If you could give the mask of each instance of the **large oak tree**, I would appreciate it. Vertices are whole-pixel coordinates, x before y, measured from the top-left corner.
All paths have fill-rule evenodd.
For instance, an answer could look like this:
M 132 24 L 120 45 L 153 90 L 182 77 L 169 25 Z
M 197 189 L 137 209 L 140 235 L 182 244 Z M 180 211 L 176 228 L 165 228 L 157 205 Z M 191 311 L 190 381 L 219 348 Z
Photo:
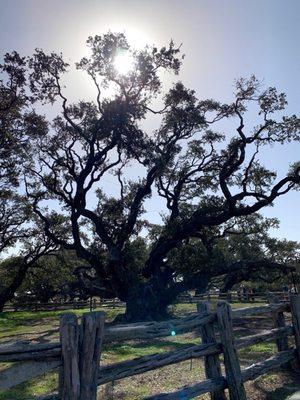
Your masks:
M 91 274 L 93 283 L 89 288 L 90 294 L 116 296 L 127 303 L 126 316 L 128 320 L 155 318 L 164 315 L 169 300 L 165 293 L 174 290 L 177 284 L 168 257 L 171 250 L 179 246 L 188 238 L 205 236 L 206 231 L 249 216 L 270 205 L 279 197 L 300 186 L 300 164 L 291 165 L 285 176 L 277 179 L 275 171 L 269 170 L 260 158 L 260 148 L 269 146 L 271 160 L 272 145 L 299 140 L 299 117 L 285 116 L 286 96 L 272 88 L 263 89 L 255 77 L 236 80 L 233 101 L 227 105 L 214 100 L 198 100 L 194 91 L 177 82 L 164 93 L 164 75 L 166 71 L 178 74 L 182 60 L 179 49 L 172 43 L 165 48 L 147 47 L 139 52 L 131 49 L 124 35 L 108 33 L 102 36 L 90 37 L 87 42 L 91 54 L 77 64 L 78 73 L 87 74 L 95 88 L 95 101 L 69 102 L 65 93 L 64 82 L 69 66 L 60 54 L 47 54 L 39 48 L 29 60 L 28 76 L 32 98 L 45 104 L 58 103 L 63 111 L 52 121 L 41 118 L 30 140 L 32 159 L 26 167 L 26 190 L 34 211 L 44 225 L 45 233 L 55 244 L 77 252 L 78 256 L 87 261 L 85 276 Z M 163 224 L 143 265 L 136 266 L 128 255 L 133 239 L 147 231 L 145 201 L 154 194 L 160 196 L 165 205 Z M 133 68 L 125 74 L 118 72 L 114 59 L 121 53 L 132 59 Z M 118 195 L 109 195 L 104 185 L 107 175 L 119 186 Z M 250 126 L 247 116 L 248 107 L 257 111 L 257 120 Z M 152 115 L 155 126 L 151 132 L 145 127 L 144 120 Z M 133 169 L 138 172 L 139 178 L 131 179 Z

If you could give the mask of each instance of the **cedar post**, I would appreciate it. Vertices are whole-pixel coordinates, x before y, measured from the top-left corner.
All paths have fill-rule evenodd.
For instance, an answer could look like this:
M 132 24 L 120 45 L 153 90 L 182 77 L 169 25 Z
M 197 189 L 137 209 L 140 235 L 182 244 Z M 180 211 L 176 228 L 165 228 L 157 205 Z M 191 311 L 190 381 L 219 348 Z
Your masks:
M 237 353 L 234 344 L 231 307 L 228 303 L 223 301 L 217 303 L 217 316 L 219 327 L 220 336 L 224 358 L 224 362 L 230 398 L 230 400 L 246 400 L 246 395 L 243 383 L 239 361 Z
M 300 364 L 300 295 L 298 294 L 291 294 L 290 296 L 290 300 L 292 317 L 293 325 L 295 332 L 295 341 L 297 352 L 298 360 Z
M 284 313 L 281 311 L 277 312 L 273 312 L 272 315 L 274 326 L 274 328 L 279 328 L 286 327 Z M 288 339 L 287 335 L 283 335 L 282 337 L 277 339 L 276 342 L 278 352 L 283 351 L 289 350 Z M 279 298 L 275 295 L 273 293 L 271 298 L 273 303 L 277 304 L 281 302 Z M 287 365 L 286 364 L 285 368 L 289 366 Z
M 222 376 L 220 363 L 218 355 L 210 355 L 204 357 L 205 369 L 207 379 L 215 378 L 219 378 Z M 214 327 L 213 323 L 209 323 L 200 327 L 200 332 L 203 344 L 210 343 L 216 343 Z M 197 303 L 197 311 L 201 314 L 210 312 L 210 303 L 208 302 Z M 211 400 L 226 400 L 226 396 L 224 390 L 219 391 L 211 392 L 210 397 L 211 395 Z
M 80 392 L 80 379 L 78 361 L 78 346 L 79 330 L 77 322 L 77 318 L 75 314 L 68 313 L 61 316 L 60 325 L 60 338 L 62 350 L 62 366 L 60 370 L 59 389 L 59 398 L 62 400 L 79 400 Z
M 101 312 L 91 312 L 83 315 L 80 330 L 79 328 L 76 315 L 70 313 L 62 315 L 60 323 L 60 338 L 62 350 L 62 366 L 60 371 L 59 396 L 60 400 L 96 400 L 97 396 L 97 377 L 99 365 L 102 342 L 104 334 L 104 329 L 105 313 Z
M 232 292 L 228 290 L 227 293 L 227 301 L 230 303 L 232 300 Z
M 100 355 L 104 333 L 105 313 L 101 312 L 91 312 L 83 315 L 82 319 L 80 335 L 80 356 L 79 360 L 80 382 L 80 400 L 96 400 L 97 396 L 97 377 L 100 360 Z

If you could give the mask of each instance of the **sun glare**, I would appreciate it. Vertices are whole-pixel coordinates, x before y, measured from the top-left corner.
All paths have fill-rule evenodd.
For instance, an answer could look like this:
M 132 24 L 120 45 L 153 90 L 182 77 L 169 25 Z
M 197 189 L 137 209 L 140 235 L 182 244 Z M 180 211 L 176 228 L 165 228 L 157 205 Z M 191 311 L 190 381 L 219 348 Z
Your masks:
M 134 65 L 134 61 L 132 56 L 127 52 L 123 52 L 125 53 L 121 53 L 116 56 L 114 62 L 114 66 L 116 70 L 119 74 L 125 75 L 131 71 L 132 71 Z

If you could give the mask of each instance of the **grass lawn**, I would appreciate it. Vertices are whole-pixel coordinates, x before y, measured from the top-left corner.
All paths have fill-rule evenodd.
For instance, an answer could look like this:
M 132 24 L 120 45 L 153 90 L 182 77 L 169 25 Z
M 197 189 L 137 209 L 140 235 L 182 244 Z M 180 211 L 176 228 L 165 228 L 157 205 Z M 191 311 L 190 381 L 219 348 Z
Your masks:
M 59 316 L 66 312 L 66 311 L 18 311 L 16 312 L 4 312 L 0 313 L 0 341 L 17 340 L 21 338 L 31 337 L 45 333 L 51 333 L 51 331 L 57 328 L 59 324 Z M 172 313 L 177 316 L 181 317 L 190 312 L 196 312 L 196 304 L 187 304 L 181 303 L 170 307 Z M 105 311 L 107 316 L 107 320 L 111 321 L 120 313 L 124 313 L 124 308 L 120 307 L 112 308 L 105 307 L 97 309 L 98 310 Z M 232 303 L 232 308 L 237 308 L 261 305 L 265 303 Z M 80 317 L 84 313 L 89 312 L 89 309 L 76 309 L 67 311 L 74 313 Z
M 169 366 L 140 375 L 104 385 L 99 388 L 99 400 L 139 400 L 148 395 L 154 393 L 171 391 L 183 386 L 205 379 L 203 361 L 196 359 Z M 0 314 L 0 341 L 4 342 L 42 337 L 42 340 L 53 340 L 57 335 L 57 330 L 59 322 L 59 317 L 64 311 L 39 312 L 8 312 Z M 101 356 L 102 361 L 104 364 L 122 361 L 145 355 L 179 349 L 188 343 L 193 344 L 199 343 L 200 339 L 197 333 L 182 335 L 148 341 L 134 341 L 121 344 L 106 345 Z M 295 391 L 296 384 L 293 377 L 280 372 L 279 374 L 272 374 L 260 378 L 253 383 L 247 383 L 247 393 L 250 400 L 266 399 L 271 400 L 282 400 Z M 27 400 L 32 399 L 36 396 L 56 391 L 58 383 L 57 373 L 53 372 L 15 387 L 0 394 L 0 400 Z M 240 360 L 243 366 L 248 365 L 271 356 L 277 350 L 274 343 L 262 343 L 239 351 Z M 189 312 L 196 311 L 196 304 L 179 304 L 171 307 L 176 316 L 182 316 Z M 119 313 L 125 311 L 120 308 L 103 308 L 107 315 L 107 320 L 111 321 Z M 261 305 L 257 303 L 248 304 L 240 303 L 233 303 L 232 307 L 237 308 L 248 306 Z M 79 317 L 89 309 L 67 311 L 76 313 Z M 236 330 L 236 336 L 243 334 L 243 330 Z M 6 368 L 9 364 L 0 364 L 0 369 Z M 200 396 L 203 400 L 209 399 L 209 396 Z M 259 321 L 260 329 L 264 328 Z
M 11 340 L 23 335 L 37 334 L 46 331 L 50 331 L 57 328 L 59 324 L 59 319 L 60 315 L 70 311 L 80 317 L 83 313 L 89 312 L 89 309 L 74 309 L 76 310 L 60 311 L 27 311 L 5 312 L 0 313 L 0 340 L 10 339 Z M 107 315 L 107 320 L 112 320 L 117 315 L 124 310 L 121 307 L 113 309 L 103 308 Z

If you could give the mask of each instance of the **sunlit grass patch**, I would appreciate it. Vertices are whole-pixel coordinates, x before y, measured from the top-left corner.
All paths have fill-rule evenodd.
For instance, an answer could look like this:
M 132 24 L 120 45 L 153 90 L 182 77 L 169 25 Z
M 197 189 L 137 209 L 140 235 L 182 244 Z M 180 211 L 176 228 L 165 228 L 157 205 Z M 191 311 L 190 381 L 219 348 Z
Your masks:
M 54 372 L 50 372 L 45 374 L 41 377 L 36 378 L 28 381 L 13 388 L 2 392 L 0 390 L 0 400 L 32 400 L 36 396 L 42 395 L 56 391 L 58 386 L 58 374 Z
M 179 350 L 184 348 L 188 345 L 199 344 L 201 341 L 199 337 L 194 337 L 183 335 L 181 335 L 175 338 L 170 336 L 170 338 L 156 339 L 149 341 L 134 341 L 131 343 L 124 344 L 120 343 L 110 344 L 104 346 L 101 358 L 105 363 L 109 362 L 118 362 L 148 355 L 162 353 L 173 350 Z
M 75 314 L 79 317 L 90 311 L 87 307 L 83 309 L 59 310 L 55 311 L 13 311 L 0 313 L 0 339 L 13 339 L 14 336 L 25 334 L 27 335 L 33 333 L 43 332 L 54 328 L 58 328 L 60 315 L 70 312 Z M 105 311 L 107 321 L 111 321 L 120 313 L 124 313 L 124 308 L 119 307 L 114 309 L 103 307 L 97 309 L 97 311 Z
M 186 313 L 197 312 L 197 303 L 180 303 L 169 306 L 169 310 L 175 315 L 180 316 L 184 316 Z M 232 309 L 243 308 L 248 307 L 252 307 L 266 305 L 266 303 L 264 302 L 242 303 L 244 302 L 232 302 L 234 303 L 230 303 Z M 215 299 L 210 302 L 212 306 L 212 309 L 215 309 L 216 305 L 217 305 L 218 301 L 224 301 L 221 299 L 219 300 Z
M 240 350 L 239 349 L 239 354 L 241 361 L 246 360 L 250 362 L 254 362 L 266 359 L 276 354 L 277 348 L 275 343 L 273 342 L 265 342 L 250 346 L 249 346 Z

